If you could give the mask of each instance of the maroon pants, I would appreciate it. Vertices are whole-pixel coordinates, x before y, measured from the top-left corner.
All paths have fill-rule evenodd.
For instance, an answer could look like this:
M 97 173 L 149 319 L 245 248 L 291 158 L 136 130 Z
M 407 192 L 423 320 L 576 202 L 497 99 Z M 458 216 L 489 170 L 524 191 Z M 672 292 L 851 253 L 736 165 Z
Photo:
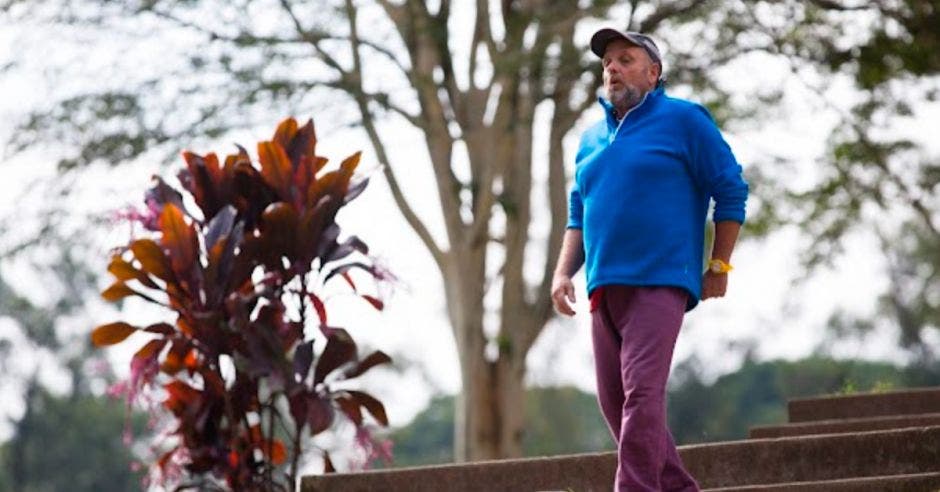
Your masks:
M 591 293 L 592 332 L 599 405 L 618 447 L 618 463 L 614 490 L 631 492 L 699 491 L 699 486 L 683 467 L 673 439 L 666 423 L 666 386 L 675 344 L 685 311 L 687 293 L 678 287 L 637 287 L 610 285 L 596 289 Z

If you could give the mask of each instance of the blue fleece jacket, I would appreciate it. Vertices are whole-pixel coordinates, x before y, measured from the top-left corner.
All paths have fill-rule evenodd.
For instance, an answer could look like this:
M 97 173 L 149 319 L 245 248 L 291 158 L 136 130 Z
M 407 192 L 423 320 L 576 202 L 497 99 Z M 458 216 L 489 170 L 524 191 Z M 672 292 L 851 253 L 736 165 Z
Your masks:
M 689 292 L 688 310 L 694 308 L 700 300 L 704 249 L 704 228 L 711 197 L 716 201 L 712 220 L 744 222 L 748 187 L 741 174 L 742 170 L 706 109 L 695 103 L 667 96 L 661 84 L 618 122 L 609 101 L 599 99 L 607 117 L 583 133 L 576 159 L 575 182 L 570 194 L 568 228 L 582 229 L 588 292 L 608 284 L 677 286 Z

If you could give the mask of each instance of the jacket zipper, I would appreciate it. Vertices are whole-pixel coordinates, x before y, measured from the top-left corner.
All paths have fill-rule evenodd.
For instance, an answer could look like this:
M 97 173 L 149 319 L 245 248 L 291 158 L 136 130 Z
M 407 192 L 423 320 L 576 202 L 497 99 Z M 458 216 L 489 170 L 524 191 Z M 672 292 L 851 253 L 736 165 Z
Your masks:
M 647 99 L 649 95 L 649 90 L 640 102 L 632 108 L 626 112 L 624 116 L 620 120 L 615 131 L 611 134 L 609 138 L 608 145 L 612 144 L 619 132 L 622 125 L 629 115 L 630 114 L 644 104 Z

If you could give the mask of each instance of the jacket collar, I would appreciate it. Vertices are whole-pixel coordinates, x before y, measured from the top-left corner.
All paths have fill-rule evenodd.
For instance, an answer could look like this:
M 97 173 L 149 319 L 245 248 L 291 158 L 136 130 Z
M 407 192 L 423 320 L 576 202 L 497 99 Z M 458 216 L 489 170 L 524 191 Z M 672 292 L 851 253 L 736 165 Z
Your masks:
M 638 112 L 644 112 L 655 103 L 654 102 L 664 96 L 664 85 L 661 80 L 655 88 L 646 94 L 643 100 L 635 107 L 628 111 L 628 115 Z M 612 103 L 602 96 L 598 96 L 598 103 L 604 108 L 604 112 L 608 123 L 611 127 L 615 128 L 620 124 L 615 115 L 615 110 Z

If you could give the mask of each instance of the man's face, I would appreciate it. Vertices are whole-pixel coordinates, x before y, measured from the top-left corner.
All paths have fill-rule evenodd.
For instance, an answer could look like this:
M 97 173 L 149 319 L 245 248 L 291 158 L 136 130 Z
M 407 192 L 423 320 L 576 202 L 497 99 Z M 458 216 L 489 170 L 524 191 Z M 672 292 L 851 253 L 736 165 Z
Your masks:
M 619 39 L 610 42 L 607 46 L 603 59 L 603 80 L 608 99 L 617 107 L 631 107 L 637 104 L 647 92 L 655 87 L 659 74 L 659 68 L 657 64 L 653 63 L 646 51 L 640 47 Z

